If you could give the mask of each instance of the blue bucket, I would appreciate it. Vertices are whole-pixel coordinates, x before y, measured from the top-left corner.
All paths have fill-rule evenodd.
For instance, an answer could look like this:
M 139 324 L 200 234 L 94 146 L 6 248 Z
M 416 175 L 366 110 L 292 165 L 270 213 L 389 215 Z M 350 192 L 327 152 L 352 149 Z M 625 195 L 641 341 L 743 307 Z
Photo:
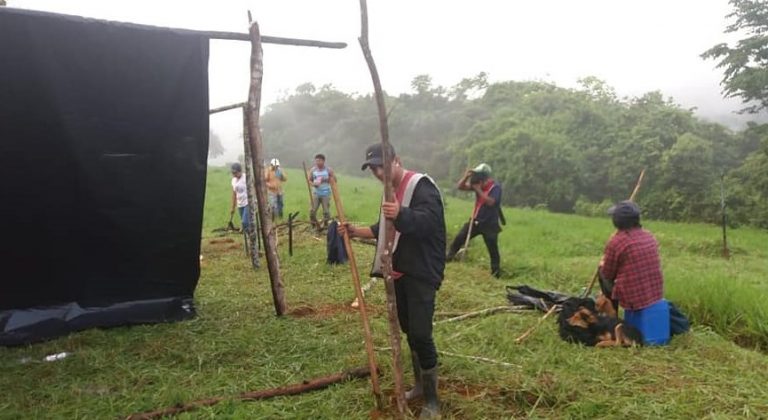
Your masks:
M 668 343 L 670 338 L 670 316 L 669 303 L 664 299 L 662 299 L 650 306 L 640 310 L 631 310 L 625 309 L 624 314 L 625 322 L 641 331 L 646 345 L 664 345 Z

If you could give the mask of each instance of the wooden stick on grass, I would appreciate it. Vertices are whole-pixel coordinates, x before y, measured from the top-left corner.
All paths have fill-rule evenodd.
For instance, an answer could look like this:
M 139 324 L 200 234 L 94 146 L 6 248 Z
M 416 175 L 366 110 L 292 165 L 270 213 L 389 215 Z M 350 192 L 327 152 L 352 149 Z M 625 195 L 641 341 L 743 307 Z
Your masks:
M 439 354 L 444 355 L 456 357 L 463 358 L 476 361 L 480 361 L 509 367 L 522 368 L 522 366 L 496 360 L 488 358 L 477 356 L 465 355 L 453 353 L 445 351 L 438 351 Z
M 517 345 L 521 343 L 525 340 L 542 324 L 544 320 L 546 320 L 549 316 L 555 312 L 559 305 L 553 305 L 549 310 L 544 316 L 540 318 L 536 324 L 527 330 L 524 334 L 514 340 Z
M 352 379 L 363 378 L 370 374 L 369 368 L 363 368 L 361 367 L 324 377 L 306 380 L 299 383 L 282 387 L 258 391 L 252 391 L 239 394 L 232 399 L 236 400 L 245 401 L 261 400 L 281 396 L 294 395 L 306 392 L 325 388 L 333 384 L 347 381 Z M 152 411 L 132 414 L 126 417 L 127 420 L 142 420 L 157 419 L 195 410 L 199 408 L 211 406 L 223 401 L 231 399 L 226 397 L 215 397 L 177 405 L 163 409 Z
M 395 297 L 394 282 L 392 276 L 392 252 L 395 233 L 393 222 L 385 218 L 385 238 L 377 238 L 385 241 L 385 250 L 382 256 L 383 273 L 385 281 L 390 344 L 392 348 L 393 366 L 393 376 L 397 409 L 400 416 L 404 416 L 406 409 L 406 403 L 403 382 L 403 369 L 401 357 L 400 331 L 397 314 L 397 306 Z M 370 48 L 368 38 L 368 23 L 367 4 L 366 0 L 360 0 L 361 18 L 361 34 L 359 42 L 371 75 L 378 112 L 383 153 L 384 197 L 387 202 L 394 201 L 393 187 L 391 181 L 391 166 L 393 157 L 390 152 L 389 143 L 386 106 L 377 69 Z
M 343 238 L 344 245 L 346 249 L 354 287 L 363 326 L 365 344 L 371 375 L 371 381 L 373 393 L 376 401 L 377 408 L 381 410 L 383 406 L 382 396 L 379 384 L 376 364 L 375 353 L 373 349 L 373 342 L 369 320 L 360 281 L 359 274 L 355 257 L 348 232 L 345 231 Z M 346 220 L 342 203 L 336 182 L 334 177 L 330 177 L 330 184 L 339 221 L 342 225 L 346 224 Z
M 464 314 L 454 317 L 438 321 L 433 323 L 433 325 L 444 323 L 454 322 L 476 317 L 484 316 L 502 312 L 510 312 L 516 310 L 508 305 L 503 306 L 494 307 L 468 313 Z

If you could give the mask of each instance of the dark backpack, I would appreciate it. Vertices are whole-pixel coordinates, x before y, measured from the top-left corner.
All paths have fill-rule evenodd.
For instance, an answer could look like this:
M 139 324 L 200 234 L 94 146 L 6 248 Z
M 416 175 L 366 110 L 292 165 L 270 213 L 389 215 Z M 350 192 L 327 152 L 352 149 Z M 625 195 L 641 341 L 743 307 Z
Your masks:
M 671 302 L 668 302 L 670 315 L 670 336 L 686 333 L 690 330 L 690 323 L 686 316 Z
M 337 229 L 339 224 L 334 220 L 329 226 L 327 232 L 327 264 L 342 264 L 346 263 L 348 259 L 343 240 Z

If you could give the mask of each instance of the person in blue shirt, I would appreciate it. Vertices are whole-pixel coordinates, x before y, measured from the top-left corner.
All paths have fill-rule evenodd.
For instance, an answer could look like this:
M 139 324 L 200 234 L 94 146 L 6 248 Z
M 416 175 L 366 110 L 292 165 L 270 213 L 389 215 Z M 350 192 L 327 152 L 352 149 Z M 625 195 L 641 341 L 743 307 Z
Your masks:
M 331 194 L 330 177 L 335 176 L 332 169 L 325 165 L 326 157 L 322 154 L 317 154 L 314 158 L 315 162 L 314 166 L 310 169 L 307 175 L 310 183 L 313 187 L 313 196 L 312 207 L 310 211 L 310 220 L 313 226 L 319 230 L 327 227 L 330 217 L 330 198 Z M 323 211 L 323 220 L 322 225 L 318 223 L 317 216 L 318 208 L 322 205 Z
M 447 256 L 448 261 L 453 260 L 460 249 L 464 246 L 469 230 L 469 222 L 473 223 L 470 239 L 478 235 L 482 235 L 490 257 L 491 274 L 498 279 L 501 275 L 500 258 L 498 243 L 498 235 L 501 231 L 500 221 L 501 215 L 501 205 L 502 189 L 500 184 L 493 180 L 491 176 L 491 168 L 487 163 L 482 163 L 472 170 L 468 170 L 457 184 L 458 190 L 475 191 L 476 201 L 471 220 L 463 226 L 452 243 Z

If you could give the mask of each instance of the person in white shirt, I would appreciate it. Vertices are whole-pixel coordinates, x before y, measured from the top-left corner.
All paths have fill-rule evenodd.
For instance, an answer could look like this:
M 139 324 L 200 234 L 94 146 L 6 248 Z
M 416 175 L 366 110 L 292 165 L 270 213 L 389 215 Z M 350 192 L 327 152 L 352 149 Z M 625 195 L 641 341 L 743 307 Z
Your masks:
M 232 189 L 232 197 L 230 215 L 234 214 L 236 207 L 240 216 L 242 225 L 242 230 L 247 232 L 250 227 L 249 208 L 246 179 L 245 175 L 242 171 L 242 167 L 240 163 L 235 163 L 231 165 L 231 172 L 233 177 L 231 181 Z

